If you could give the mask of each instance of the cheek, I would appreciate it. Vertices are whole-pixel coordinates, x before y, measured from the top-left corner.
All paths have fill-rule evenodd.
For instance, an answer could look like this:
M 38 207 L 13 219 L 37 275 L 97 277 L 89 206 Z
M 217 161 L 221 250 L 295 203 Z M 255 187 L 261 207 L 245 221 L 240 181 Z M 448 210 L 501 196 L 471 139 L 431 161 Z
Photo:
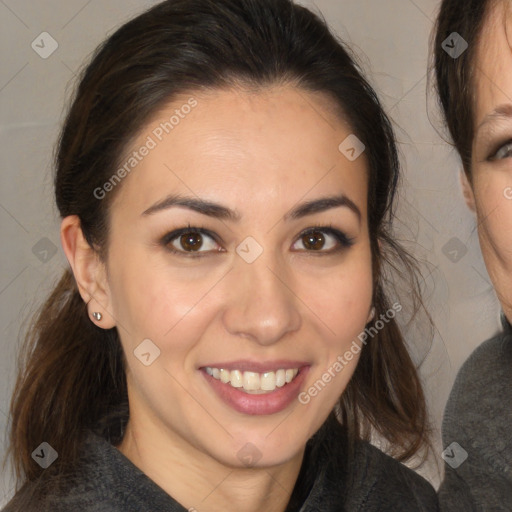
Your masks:
M 371 306 L 373 291 L 373 280 L 371 260 L 371 255 L 369 249 L 364 251 L 358 251 L 346 265 L 341 265 L 324 277 L 317 285 L 309 279 L 305 284 L 305 289 L 314 289 L 315 293 L 311 295 L 311 300 L 314 305 L 314 310 L 319 312 L 324 324 L 331 332 L 329 339 L 334 339 L 336 344 L 340 345 L 340 339 L 344 342 L 360 332 L 366 323 Z
M 110 275 L 112 298 L 112 307 L 118 324 L 118 328 L 126 350 L 131 350 L 143 340 L 149 338 L 164 352 L 171 344 L 174 355 L 182 348 L 189 348 L 191 338 L 198 338 L 197 333 L 205 329 L 214 314 L 211 307 L 211 298 L 207 295 L 217 278 L 215 273 L 195 278 L 190 276 L 176 275 L 176 272 L 162 264 L 142 264 L 133 256 L 129 259 L 125 257 L 122 264 L 115 267 Z
M 299 403 L 307 408 L 314 417 L 319 418 L 319 422 L 312 425 L 311 434 L 321 425 L 320 419 L 326 417 L 333 408 L 346 388 L 356 368 L 368 336 L 365 330 L 372 299 L 373 283 L 370 258 L 360 257 L 357 264 L 338 271 L 324 282 L 323 291 L 316 294 L 312 309 L 320 312 L 317 318 L 311 317 L 317 331 L 315 353 L 316 364 L 312 369 L 304 389 L 298 397 Z
M 475 181 L 474 190 L 476 203 L 478 230 L 482 250 L 484 257 L 489 263 L 492 271 L 493 260 L 498 259 L 501 265 L 512 266 L 512 195 L 507 192 L 512 184 L 512 180 L 508 174 L 495 173 L 491 176 L 483 177 Z
M 222 329 L 220 319 L 226 308 L 234 307 L 245 292 L 232 274 L 224 276 L 226 268 L 209 268 L 208 272 L 197 270 L 180 271 L 159 261 L 151 261 L 147 254 L 123 247 L 116 252 L 112 249 L 110 261 L 120 261 L 120 265 L 111 265 L 110 278 L 113 310 L 126 353 L 131 352 L 145 339 L 150 339 L 159 347 L 163 355 L 172 353 L 172 361 L 178 361 L 180 352 L 186 358 L 193 358 L 194 349 L 209 330 L 217 328 Z M 289 284 L 295 295 L 291 300 L 303 319 L 303 337 L 312 336 L 323 341 L 317 345 L 319 358 L 326 364 L 334 357 L 345 352 L 346 348 L 364 329 L 371 305 L 373 280 L 369 244 L 365 244 L 347 255 L 345 261 L 329 269 L 310 263 L 291 267 Z
M 512 193 L 510 188 L 512 184 L 512 178 L 506 173 L 495 172 L 486 179 L 477 180 L 474 187 L 477 213 L 478 233 L 481 249 L 488 272 L 502 306 L 508 318 L 512 318 L 512 296 L 511 291 L 512 277 Z

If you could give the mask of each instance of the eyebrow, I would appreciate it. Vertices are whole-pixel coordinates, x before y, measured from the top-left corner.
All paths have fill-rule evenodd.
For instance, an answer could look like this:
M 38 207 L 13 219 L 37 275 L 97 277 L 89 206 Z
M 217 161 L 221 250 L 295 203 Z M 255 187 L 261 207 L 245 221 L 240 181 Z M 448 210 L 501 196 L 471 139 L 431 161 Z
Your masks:
M 157 202 L 142 213 L 143 216 L 148 216 L 175 207 L 182 207 L 199 213 L 205 215 L 222 220 L 239 221 L 241 217 L 240 213 L 219 204 L 204 200 L 199 198 L 187 197 L 176 195 L 171 195 Z M 302 218 L 309 215 L 326 211 L 330 209 L 341 207 L 346 207 L 356 214 L 360 222 L 362 217 L 361 211 L 353 201 L 344 195 L 321 198 L 305 202 L 300 204 L 284 215 L 283 220 Z
M 512 118 L 512 103 L 503 104 L 498 106 L 491 112 L 485 116 L 483 120 L 476 129 L 477 134 L 483 126 L 493 121 L 499 120 L 508 119 Z
M 330 209 L 341 207 L 346 207 L 356 214 L 360 222 L 361 221 L 362 215 L 360 210 L 354 202 L 344 195 L 339 195 L 314 200 L 303 203 L 297 206 L 284 216 L 284 220 L 290 219 L 298 219 L 308 215 L 326 211 Z
M 205 215 L 223 220 L 239 221 L 241 217 L 239 213 L 221 205 L 198 198 L 178 196 L 179 195 L 171 195 L 156 203 L 142 213 L 144 216 L 152 214 L 175 207 L 182 207 L 199 213 Z

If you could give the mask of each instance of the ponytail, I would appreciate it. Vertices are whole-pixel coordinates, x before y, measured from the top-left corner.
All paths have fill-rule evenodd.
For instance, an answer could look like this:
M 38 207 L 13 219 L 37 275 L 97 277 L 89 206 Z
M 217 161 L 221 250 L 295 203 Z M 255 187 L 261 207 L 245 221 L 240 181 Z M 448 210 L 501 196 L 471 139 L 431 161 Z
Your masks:
M 86 305 L 82 300 L 71 272 L 67 270 L 39 312 L 29 330 L 19 356 L 19 372 L 10 406 L 11 424 L 9 450 L 18 482 L 35 480 L 43 471 L 30 455 L 42 442 L 46 442 L 58 453 L 58 457 L 46 472 L 59 473 L 64 466 L 72 466 L 78 455 L 85 430 L 96 426 L 110 412 L 128 401 L 121 349 L 116 329 L 104 330 L 94 325 L 88 317 Z

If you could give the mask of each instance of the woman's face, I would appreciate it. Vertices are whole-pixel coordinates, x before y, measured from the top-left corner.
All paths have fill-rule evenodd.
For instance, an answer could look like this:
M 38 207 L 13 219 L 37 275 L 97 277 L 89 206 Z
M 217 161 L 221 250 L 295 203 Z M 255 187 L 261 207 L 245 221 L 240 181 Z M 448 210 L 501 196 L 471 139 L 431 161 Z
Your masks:
M 475 69 L 475 133 L 472 152 L 472 187 L 477 218 L 480 243 L 488 271 L 508 320 L 512 322 L 512 111 L 512 14 L 506 2 L 497 2 L 484 25 L 476 56 Z
M 301 453 L 306 441 L 319 429 L 345 388 L 357 364 L 357 354 L 336 373 L 332 365 L 347 352 L 367 322 L 372 298 L 372 264 L 367 222 L 367 166 L 364 154 L 351 162 L 337 147 L 352 133 L 323 98 L 288 86 L 257 92 L 229 90 L 198 94 L 175 101 L 144 129 L 131 149 L 138 151 L 138 162 L 126 176 L 112 205 L 107 267 L 110 304 L 126 355 L 131 424 L 139 438 L 165 446 L 178 446 L 182 453 L 203 453 L 229 466 L 280 464 Z M 317 391 L 307 392 L 318 380 Z

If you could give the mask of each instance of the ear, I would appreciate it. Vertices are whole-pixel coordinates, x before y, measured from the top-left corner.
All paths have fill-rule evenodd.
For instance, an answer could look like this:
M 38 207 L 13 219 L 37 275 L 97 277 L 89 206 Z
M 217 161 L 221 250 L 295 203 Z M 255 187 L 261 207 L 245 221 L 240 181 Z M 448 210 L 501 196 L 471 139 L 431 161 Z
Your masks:
M 109 329 L 115 326 L 115 320 L 111 312 L 111 297 L 105 265 L 101 260 L 96 250 L 91 247 L 85 238 L 82 231 L 79 216 L 74 215 L 63 218 L 61 225 L 61 242 L 65 253 L 71 267 L 81 296 L 88 307 L 88 311 L 91 321 L 101 328 Z
M 471 183 L 469 181 L 466 171 L 461 169 L 460 174 L 460 181 L 462 188 L 463 196 L 467 205 L 470 210 L 474 212 L 476 211 L 474 194 Z

